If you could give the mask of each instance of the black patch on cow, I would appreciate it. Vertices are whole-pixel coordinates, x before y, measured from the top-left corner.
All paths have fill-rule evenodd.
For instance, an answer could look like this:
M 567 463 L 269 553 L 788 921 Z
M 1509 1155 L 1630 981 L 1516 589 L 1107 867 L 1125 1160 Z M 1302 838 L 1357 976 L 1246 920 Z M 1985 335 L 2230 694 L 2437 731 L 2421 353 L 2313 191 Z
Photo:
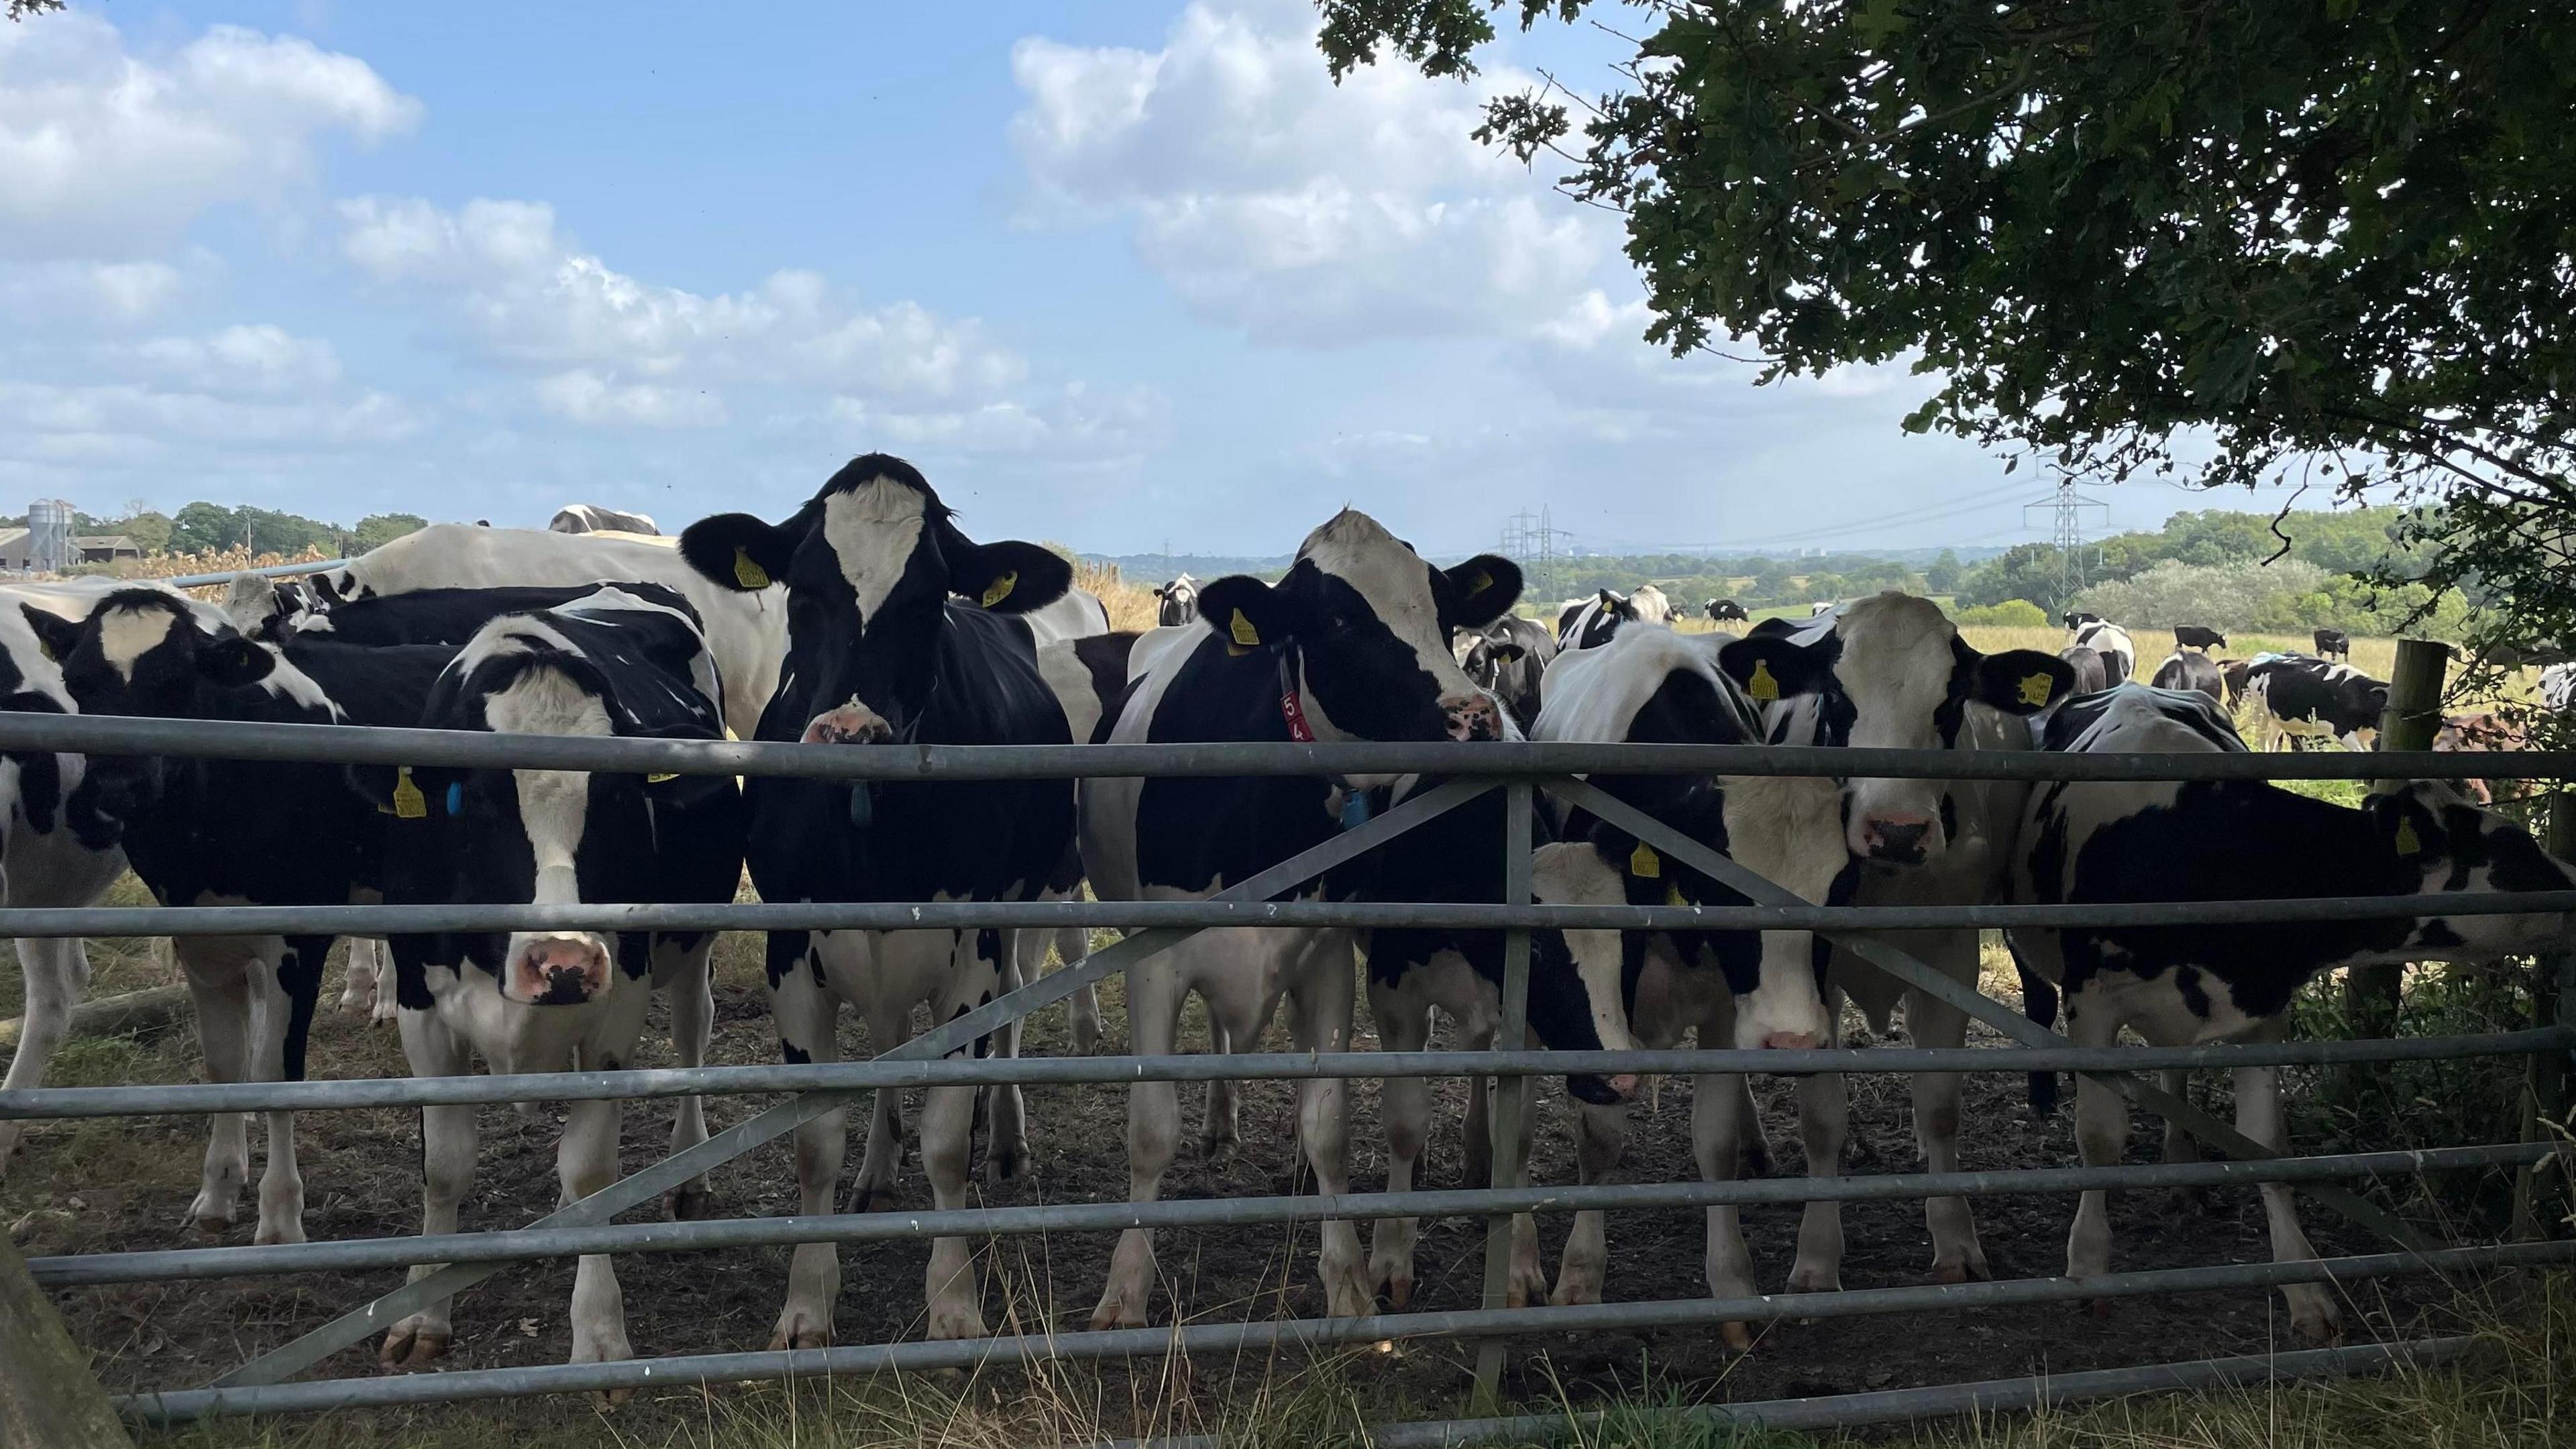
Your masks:
M 787 1065 L 809 1065 L 812 1061 L 812 1054 L 781 1036 L 779 1043 L 782 1059 Z

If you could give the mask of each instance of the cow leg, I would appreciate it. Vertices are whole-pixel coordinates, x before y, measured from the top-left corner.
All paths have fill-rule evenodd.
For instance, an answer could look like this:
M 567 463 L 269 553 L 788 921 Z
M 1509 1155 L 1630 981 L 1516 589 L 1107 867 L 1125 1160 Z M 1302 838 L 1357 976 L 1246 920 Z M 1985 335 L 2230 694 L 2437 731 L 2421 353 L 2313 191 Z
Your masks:
M 603 1189 L 617 1179 L 622 1103 L 612 1099 L 568 1103 L 558 1161 L 561 1202 L 567 1205 Z M 626 1332 L 621 1290 L 608 1254 L 590 1254 L 578 1259 L 571 1309 L 572 1343 L 569 1363 L 621 1361 L 633 1356 Z M 584 1061 L 584 1069 L 599 1070 L 602 1062 Z
M 1606 1213 L 1597 1209 L 1577 1211 L 1562 1254 L 1559 1279 L 1549 1301 L 1560 1306 L 1601 1302 L 1606 1272 Z M 1612 1181 L 1623 1156 L 1629 1122 L 1626 1104 L 1577 1104 L 1577 1153 L 1579 1181 L 1586 1185 Z
M 304 1079 L 311 1021 L 320 997 L 321 978 L 332 937 L 267 938 L 250 975 L 255 989 L 252 1080 L 291 1081 Z M 254 1244 L 305 1242 L 301 1220 L 305 1194 L 297 1158 L 292 1111 L 272 1111 L 267 1114 L 266 1163 L 259 1191 L 259 1217 Z
M 243 1080 L 252 1056 L 252 985 L 241 953 L 243 942 L 201 937 L 173 938 L 173 950 L 181 965 L 196 1014 L 205 1079 L 217 1083 Z M 230 1229 L 236 1219 L 239 1195 L 247 1177 L 247 1113 L 219 1113 L 209 1115 L 209 1143 L 198 1191 L 183 1222 L 212 1233 Z
M 1157 1200 L 1160 1183 L 1175 1154 L 1179 1128 L 1177 1084 L 1167 1081 L 1141 1081 L 1131 1084 L 1127 1144 L 1130 1161 L 1130 1202 Z M 1126 992 L 1131 1052 L 1147 1057 L 1172 1054 L 1183 996 L 1183 977 L 1176 956 L 1207 936 L 1200 936 L 1127 970 Z M 1115 1251 L 1105 1288 L 1089 1323 L 1093 1329 L 1144 1326 L 1154 1275 L 1153 1236 L 1149 1229 L 1131 1228 L 1123 1233 Z
M 837 1061 L 837 1023 L 841 1000 L 821 979 L 822 932 L 806 938 L 780 931 L 769 936 L 769 970 L 774 1018 L 784 1060 L 790 1064 Z M 771 1350 L 825 1347 L 832 1341 L 834 1308 L 840 1277 L 835 1243 L 799 1243 L 792 1257 L 788 1294 L 769 1345 Z M 846 1147 L 847 1109 L 837 1108 L 797 1128 L 795 1156 L 800 1213 L 810 1216 L 830 1215 Z
M 655 984 L 667 991 L 672 1045 L 679 1066 L 704 1066 L 710 1046 L 713 1008 L 709 964 L 716 937 L 713 933 L 654 937 Z M 690 1096 L 677 1099 L 669 1150 L 673 1155 L 699 1144 L 708 1136 L 702 1097 Z M 706 1217 L 709 1194 L 707 1178 L 702 1174 L 665 1194 L 666 1209 L 674 1221 Z
M 1077 1054 L 1088 1055 L 1097 1050 L 1104 1033 L 1102 1012 L 1096 985 L 1087 983 L 1076 991 L 1070 1002 L 1072 1044 Z M 1068 966 L 1083 958 L 1088 952 L 1087 932 L 1077 927 L 1061 927 L 1053 933 L 1055 953 L 1060 966 Z
M 1506 1306 L 1519 1307 L 1546 1301 L 1550 1291 L 1540 1259 L 1534 1217 L 1524 1212 L 1513 1217 L 1510 1272 L 1506 1293 Z M 1496 1186 L 1492 1179 L 1491 1110 L 1499 1080 L 1489 1075 L 1468 1078 L 1469 1104 L 1466 1126 L 1471 1175 L 1465 1185 L 1472 1187 Z M 1496 1028 L 1490 1023 L 1461 1030 L 1459 1050 L 1479 1053 L 1493 1048 Z M 1535 1139 L 1535 1093 L 1524 1102 L 1520 1125 L 1520 1160 L 1526 1169 Z
M 1739 1086 L 1742 1099 L 1739 1110 L 1745 1123 L 1744 1172 L 1746 1176 L 1769 1176 L 1773 1170 L 1773 1159 L 1762 1122 L 1758 1101 L 1753 1094 L 1751 1075 L 1739 1075 L 1733 1079 Z
M 1846 1078 L 1840 1073 L 1820 1073 L 1800 1078 L 1797 1084 L 1801 1139 L 1810 1178 L 1839 1177 L 1849 1124 Z M 1840 1201 L 1810 1200 L 1802 1212 L 1796 1258 L 1786 1286 L 1790 1292 L 1831 1292 L 1839 1290 L 1839 1266 L 1845 1249 Z M 1838 1022 L 1830 1046 L 1841 1045 Z
M 981 1089 L 980 1100 L 987 1117 L 985 1177 L 988 1183 L 996 1186 L 1025 1178 L 1032 1173 L 1033 1159 L 1028 1140 L 1025 1096 L 1017 1084 L 1001 1084 Z M 1023 975 L 1015 944 L 996 931 L 990 946 L 999 968 L 999 992 L 1007 993 L 1036 978 L 1033 973 Z M 1016 1060 L 1021 1054 L 1022 1021 L 1015 1017 L 989 1039 L 994 1056 Z
M 920 1117 L 922 1160 L 938 1211 L 971 1207 L 973 1129 L 979 1092 L 974 1086 L 949 1085 L 927 1088 Z M 929 1337 L 933 1339 L 979 1338 L 987 1334 L 981 1310 L 980 1285 L 969 1238 L 952 1236 L 934 1239 L 926 1277 Z M 992 1000 L 1003 984 L 1005 943 L 999 930 L 954 931 L 951 940 L 950 984 L 935 1016 L 943 1023 Z M 987 1055 L 994 1048 L 991 1036 L 949 1052 L 950 1057 Z M 993 1088 L 999 1099 L 1008 1088 Z M 1025 1156 L 1025 1140 L 1017 1149 Z
M 70 1019 L 90 977 L 84 942 L 78 938 L 20 938 L 15 945 L 22 969 L 25 1002 L 19 1042 L 0 1089 L 13 1091 L 41 1086 L 50 1061 L 68 1034 Z M 4 1174 L 24 1130 L 24 1121 L 0 1121 L 0 1174 Z
M 422 1236 L 451 1235 L 459 1230 L 459 1207 L 474 1181 L 477 1151 L 476 1108 L 468 1104 L 422 1107 Z M 432 1011 L 400 1011 L 398 1028 L 409 1070 L 417 1077 L 466 1075 L 472 1068 L 468 1043 Z M 385 1368 L 398 1368 L 426 1364 L 445 1355 L 452 1340 L 451 1298 L 441 1296 L 399 1321 L 387 1332 L 378 1357 Z M 442 1265 L 414 1265 L 408 1281 L 417 1281 L 438 1271 Z
M 1740 1165 L 1743 1093 L 1725 1076 L 1705 1073 L 1694 1077 L 1693 1144 L 1702 1179 L 1711 1182 L 1734 1180 Z M 1708 1208 L 1705 1269 L 1713 1298 L 1751 1297 L 1757 1293 L 1752 1262 L 1741 1230 L 1739 1207 L 1729 1203 Z M 1745 1322 L 1730 1320 L 1718 1325 L 1721 1338 L 1732 1351 L 1749 1352 L 1753 1340 Z M 1700 1040 L 1722 1043 L 1731 1042 L 1731 1034 L 1703 1023 Z
M 1299 1052 L 1335 1053 L 1348 1051 L 1355 1003 L 1353 942 L 1345 929 L 1318 932 L 1293 968 L 1288 991 L 1292 1045 Z M 1300 1137 L 1306 1158 L 1316 1175 L 1318 1192 L 1327 1196 L 1347 1194 L 1347 1082 L 1339 1078 L 1307 1078 L 1298 1083 Z M 1347 1219 L 1328 1219 L 1320 1224 L 1322 1243 L 1318 1265 L 1331 1317 L 1362 1317 L 1371 1311 L 1372 1298 L 1356 1229 Z M 1237 1034 L 1248 1043 L 1259 1039 L 1257 1022 Z
M 2199 1140 L 2168 1118 L 2163 1131 L 2163 1156 L 2166 1163 L 2196 1163 L 2204 1160 L 2203 1148 Z M 2195 1213 L 2206 1211 L 2209 1197 L 2204 1189 L 2186 1187 L 2174 1190 L 2174 1203 L 2180 1210 Z M 2189 1076 L 2187 1071 L 2176 1069 L 2159 1073 L 2160 1086 L 2168 1095 L 2186 1099 Z
M 1394 1193 L 1413 1191 L 1432 1116 L 1431 1086 L 1427 1078 L 1387 1078 L 1382 1084 L 1380 1117 L 1388 1155 L 1386 1191 Z M 1417 1218 L 1380 1218 L 1373 1227 L 1368 1274 L 1373 1298 L 1381 1298 L 1391 1310 L 1401 1312 L 1410 1305 L 1414 1286 L 1413 1264 L 1418 1236 Z M 1382 1051 L 1397 1052 L 1424 1051 L 1431 1037 L 1431 1012 L 1427 1006 L 1408 1002 L 1373 978 L 1369 986 L 1371 1011 Z
M 1495 1078 L 1488 1075 L 1472 1075 L 1465 1079 L 1466 1104 L 1463 1116 L 1461 1186 L 1470 1189 L 1492 1186 L 1492 1148 L 1491 1111 Z M 1462 1031 L 1457 1046 L 1460 1051 L 1481 1051 L 1491 1047 L 1494 1034 Z
M 360 1016 L 372 1014 L 375 1008 L 380 970 L 385 969 L 378 956 L 383 943 L 375 938 L 350 938 L 346 961 L 344 987 L 338 1006 L 343 1015 Z
M 1916 1073 L 1911 1080 L 1914 1125 L 1920 1157 L 1927 1172 L 1940 1173 L 1958 1171 L 1962 1081 L 1957 1073 Z M 1967 1200 L 1957 1196 L 1926 1199 L 1925 1212 L 1934 1251 L 1931 1273 L 1935 1282 L 1954 1283 L 1991 1278 Z M 1967 1016 L 1956 1007 L 1909 990 L 1906 1006 L 1909 1032 L 1918 1047 L 1959 1048 L 1965 1043 Z M 1947 974 L 1972 983 L 1975 978 L 1976 934 L 1961 934 L 1933 959 L 1965 957 L 1966 974 L 1953 970 Z
M 2117 1090 L 2081 1073 L 2076 1078 L 2075 1128 L 2081 1164 L 2088 1167 L 2118 1165 L 2124 1156 L 2129 1124 L 2126 1100 Z M 2095 1277 L 2109 1272 L 2111 1241 L 2107 1189 L 2084 1191 L 2069 1235 L 2067 1277 Z M 2080 992 L 2070 992 L 2065 999 L 2067 1035 L 2076 1046 L 2108 1046 L 2117 1040 L 2120 1022 L 2105 1012 L 2090 1009 Z
M 1230 1079 L 1216 1078 L 1206 1082 L 1200 1139 L 1202 1154 L 1212 1168 L 1222 1169 L 1240 1149 L 1239 1108 L 1239 1084 Z M 1258 1041 L 1258 1027 L 1244 1039 L 1247 1046 L 1239 1049 L 1234 1036 L 1220 1020 L 1212 1006 L 1209 1016 L 1211 1052 L 1220 1055 L 1232 1053 Z
M 2234 1074 L 2237 1129 L 2277 1153 L 2287 1153 L 2288 1141 L 2276 1067 L 2238 1068 Z M 2322 1344 L 2338 1342 L 2342 1337 L 2339 1308 L 2324 1284 L 2283 1284 L 2282 1291 L 2292 1313 L 2292 1332 L 2303 1341 Z M 2317 1254 L 2298 1222 L 2292 1190 L 2286 1183 L 2266 1183 L 2260 1187 L 2276 1262 L 2315 1260 Z
M 902 1111 L 903 1089 L 883 1086 L 874 1093 L 870 1128 L 853 1192 L 852 1211 L 865 1212 L 883 1205 L 879 1199 L 890 1199 L 899 1181 L 905 1141 Z M 891 967 L 901 933 L 872 933 L 869 942 L 878 989 L 860 1007 L 867 1025 L 870 1052 L 880 1055 L 909 1039 L 914 1002 L 907 993 L 890 989 Z

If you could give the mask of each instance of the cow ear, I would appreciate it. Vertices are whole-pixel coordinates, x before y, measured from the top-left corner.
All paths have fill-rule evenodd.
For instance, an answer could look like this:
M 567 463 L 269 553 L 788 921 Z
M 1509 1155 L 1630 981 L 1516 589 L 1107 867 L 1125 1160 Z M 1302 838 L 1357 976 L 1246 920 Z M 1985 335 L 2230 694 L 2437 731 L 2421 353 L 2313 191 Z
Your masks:
M 1719 650 L 1720 667 L 1757 704 L 1768 704 L 1779 699 L 1811 693 L 1821 688 L 1831 669 L 1832 661 L 1825 650 L 1803 646 L 1784 635 L 1757 635 L 1729 643 Z
M 1442 602 L 1442 623 L 1446 629 L 1483 629 L 1508 612 L 1520 596 L 1524 580 L 1518 566 L 1497 555 L 1479 555 L 1443 572 L 1445 596 Z
M 1514 642 L 1492 644 L 1490 651 L 1491 657 L 1499 661 L 1512 662 L 1526 658 L 1527 651 L 1524 645 Z
M 2448 857 L 2448 838 L 2435 812 L 2426 808 L 2412 788 L 2403 786 L 2371 795 L 2364 806 L 2372 816 L 2375 836 L 2404 865 L 2419 865 Z
M 775 526 L 749 513 L 729 513 L 710 516 L 688 526 L 680 536 L 678 548 L 684 560 L 701 575 L 727 588 L 752 593 L 784 580 L 796 550 L 810 529 L 809 510 L 801 510 L 793 519 Z
M 268 649 L 237 633 L 228 630 L 219 636 L 200 636 L 195 651 L 196 668 L 201 677 L 217 687 L 230 688 L 246 686 L 267 678 L 276 666 L 277 656 Z
M 69 657 L 77 646 L 81 629 L 80 624 L 32 605 L 21 603 L 21 612 L 48 658 L 58 662 Z
M 1249 649 L 1283 642 L 1296 632 L 1293 611 L 1279 590 L 1248 575 L 1235 575 L 1213 580 L 1200 591 L 1200 621 L 1235 649 Z
M 1012 539 L 980 546 L 967 541 L 959 534 L 955 540 L 964 546 L 943 548 L 950 566 L 949 591 L 976 602 L 982 607 L 996 613 L 1017 614 L 1043 607 L 1063 597 L 1072 582 L 1072 567 L 1064 558 L 1038 545 Z
M 1977 658 L 1970 697 L 2011 715 L 2030 715 L 2068 694 L 2074 684 L 2074 670 L 2061 657 L 2032 650 L 2009 650 Z

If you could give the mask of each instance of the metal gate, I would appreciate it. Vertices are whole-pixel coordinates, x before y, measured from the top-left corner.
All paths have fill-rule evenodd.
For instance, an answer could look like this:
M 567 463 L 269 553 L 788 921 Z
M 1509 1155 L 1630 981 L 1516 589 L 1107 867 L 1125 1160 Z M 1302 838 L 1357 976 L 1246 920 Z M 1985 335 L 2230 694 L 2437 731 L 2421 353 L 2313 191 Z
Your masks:
M 2561 1070 L 2576 1046 L 2576 978 L 2561 954 L 2552 1016 L 2528 1030 L 2464 1037 L 2087 1050 L 1881 942 L 1849 940 L 1854 954 L 2017 1042 L 2017 1048 L 1549 1052 L 1524 1049 L 1531 929 L 1866 930 L 2392 919 L 2422 914 L 2415 899 L 2375 897 L 2076 906 L 1825 907 L 1805 902 L 1585 782 L 1588 775 L 1671 773 L 2043 780 L 2576 776 L 2576 753 L 2112 756 L 1739 746 L 1460 744 L 830 747 L 0 714 L 0 750 L 846 779 L 1445 774 L 1456 777 L 1203 902 L 245 907 L 0 910 L 0 936 L 388 933 L 523 929 L 806 929 L 1121 926 L 1127 937 L 866 1062 L 539 1075 L 55 1089 L 0 1093 L 0 1118 L 63 1118 L 738 1094 L 788 1094 L 747 1120 L 515 1231 L 39 1258 L 28 1269 L 51 1288 L 445 1263 L 213 1381 L 118 1400 L 139 1421 L 1021 1362 L 1441 1338 L 1480 1340 L 1476 1402 L 1490 1407 L 1512 1337 L 2036 1303 L 2576 1262 L 2566 1241 L 2439 1247 L 2341 1182 L 2459 1168 L 2542 1169 L 2564 1149 L 2543 1141 L 2308 1157 L 2280 1156 L 2135 1074 L 2169 1068 L 2360 1063 L 2479 1054 L 2530 1054 Z M 424 1304 L 520 1262 L 567 1255 L 1445 1214 L 1490 1215 L 1484 1305 L 1470 1310 L 1048 1334 L 288 1382 Z M 1492 1189 L 1037 1206 L 619 1225 L 610 1218 L 880 1086 L 1483 1075 L 1497 1077 Z M 1510 1309 L 1503 1306 L 1510 1213 L 2013 1193 L 2286 1182 L 2390 1240 L 2391 1252 L 2328 1259 L 1822 1293 Z M 2224 1154 L 2226 1160 L 2137 1166 L 1540 1188 L 1517 1185 L 1526 1078 L 1567 1073 L 2038 1071 L 2090 1074 Z M 1204 929 L 1245 925 L 1478 926 L 1505 930 L 1504 1024 L 1493 1051 L 991 1059 L 948 1054 Z M 1803 1428 L 2440 1359 L 2467 1341 L 2432 1340 L 1676 1412 Z M 1509 792 L 1503 905 L 1271 899 L 1494 788 Z M 1528 821 L 1537 790 L 1583 808 L 1742 894 L 1743 906 L 1571 906 L 1532 902 Z M 1382 1426 L 1372 1436 L 1385 1445 L 1450 1444 L 1562 1431 L 1566 1417 Z M 2576 911 L 2576 892 L 2444 896 L 2442 914 Z

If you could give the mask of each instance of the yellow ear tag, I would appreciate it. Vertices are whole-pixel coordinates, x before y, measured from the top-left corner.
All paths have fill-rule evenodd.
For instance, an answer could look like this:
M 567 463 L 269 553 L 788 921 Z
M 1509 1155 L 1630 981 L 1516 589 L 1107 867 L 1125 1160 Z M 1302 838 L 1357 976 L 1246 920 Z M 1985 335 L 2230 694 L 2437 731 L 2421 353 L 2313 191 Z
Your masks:
M 1669 883 L 1667 891 L 1665 904 L 1672 906 L 1682 906 L 1690 904 L 1680 891 L 1677 883 Z
M 1753 671 L 1746 684 L 1747 696 L 1758 702 L 1768 703 L 1776 701 L 1780 696 L 1779 684 L 1768 668 L 1767 660 L 1756 660 Z
M 2400 856 L 2413 856 L 2421 853 L 2422 843 L 2411 819 L 2401 817 L 2394 835 L 2394 848 Z
M 1232 611 L 1230 626 L 1231 638 L 1236 645 L 1247 648 L 1258 646 L 1261 642 L 1255 627 L 1239 608 Z
M 1641 841 L 1636 846 L 1629 860 L 1629 870 L 1634 877 L 1649 879 L 1659 878 L 1661 874 L 1661 859 L 1652 848 Z
M 664 783 L 679 778 L 677 772 L 647 774 L 646 779 L 648 784 L 655 784 Z
M 1489 572 L 1481 571 L 1474 578 L 1467 592 L 1469 597 L 1479 595 L 1492 585 L 1493 579 Z
M 761 589 L 770 586 L 771 578 L 762 567 L 750 559 L 745 548 L 736 547 L 734 561 L 734 576 L 743 589 Z
M 397 780 L 392 793 L 393 813 L 401 819 L 424 819 L 427 815 L 426 799 L 418 785 L 412 780 L 410 767 L 398 767 Z
M 983 607 L 990 608 L 1007 598 L 1016 586 L 1017 572 L 1009 572 L 1001 575 L 983 592 L 980 602 Z
M 2054 682 L 2045 672 L 2026 676 L 2020 683 L 2020 695 L 2023 702 L 2034 707 L 2047 705 Z

